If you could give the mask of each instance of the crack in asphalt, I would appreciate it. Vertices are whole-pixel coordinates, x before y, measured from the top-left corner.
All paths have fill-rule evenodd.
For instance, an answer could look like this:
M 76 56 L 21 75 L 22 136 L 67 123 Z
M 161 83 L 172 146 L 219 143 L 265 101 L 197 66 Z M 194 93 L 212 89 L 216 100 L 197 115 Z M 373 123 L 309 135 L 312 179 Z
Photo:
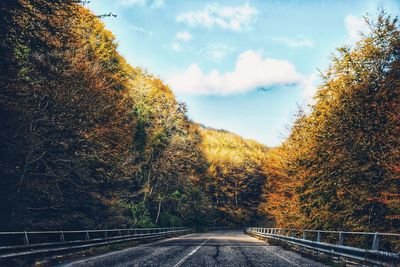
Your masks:
M 220 261 L 218 259 L 220 251 L 220 247 L 221 246 L 217 245 L 214 247 L 216 248 L 216 252 L 212 257 L 216 263 L 217 262 L 219 265 Z

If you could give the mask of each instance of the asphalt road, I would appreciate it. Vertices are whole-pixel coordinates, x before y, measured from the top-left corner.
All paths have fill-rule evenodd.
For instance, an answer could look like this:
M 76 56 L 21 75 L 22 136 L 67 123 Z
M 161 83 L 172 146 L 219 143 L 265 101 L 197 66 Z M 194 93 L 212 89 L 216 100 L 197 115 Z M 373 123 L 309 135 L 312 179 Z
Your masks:
M 184 266 L 225 266 L 229 267 L 240 266 L 280 266 L 284 267 L 291 266 L 324 266 L 323 264 L 313 261 L 293 252 L 285 250 L 279 247 L 270 245 L 268 243 L 246 235 L 240 231 L 215 231 L 213 232 L 190 234 L 178 237 L 161 240 L 153 243 L 137 246 L 119 251 L 113 252 L 79 261 L 69 263 L 63 266 L 75 267 L 82 266 L 89 267 L 94 266 L 98 267 L 105 266 L 109 267 L 116 266 L 168 266 L 173 267 Z

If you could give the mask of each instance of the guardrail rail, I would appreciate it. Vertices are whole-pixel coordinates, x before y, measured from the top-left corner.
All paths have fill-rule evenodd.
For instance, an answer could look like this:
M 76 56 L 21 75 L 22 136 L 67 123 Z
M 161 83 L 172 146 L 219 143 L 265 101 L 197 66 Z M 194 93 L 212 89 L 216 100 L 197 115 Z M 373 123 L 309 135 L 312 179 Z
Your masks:
M 144 228 L 122 229 L 93 230 L 71 231 L 40 231 L 18 232 L 0 232 L 0 260 L 2 259 L 37 254 L 48 253 L 52 253 L 70 250 L 81 249 L 97 246 L 99 246 L 122 242 L 168 236 L 172 235 L 183 234 L 192 230 L 185 227 L 170 227 L 168 228 Z
M 315 250 L 332 255 L 351 259 L 374 264 L 400 264 L 400 234 L 390 233 L 385 233 L 337 231 L 309 230 L 274 228 L 249 227 L 245 229 L 246 233 L 250 233 L 261 237 L 270 238 L 297 245 L 306 248 Z

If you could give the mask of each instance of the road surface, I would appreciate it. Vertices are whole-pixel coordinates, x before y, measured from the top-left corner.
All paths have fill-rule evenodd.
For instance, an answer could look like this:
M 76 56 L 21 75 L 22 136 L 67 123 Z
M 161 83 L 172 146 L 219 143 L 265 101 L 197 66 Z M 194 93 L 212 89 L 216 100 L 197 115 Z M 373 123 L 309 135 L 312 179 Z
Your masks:
M 138 266 L 142 267 L 149 266 L 165 266 L 176 267 L 180 266 L 184 267 L 193 266 L 224 266 L 228 267 L 243 266 L 274 266 L 278 267 L 297 266 L 325 266 L 322 264 L 303 257 L 293 252 L 285 250 L 279 247 L 270 245 L 264 241 L 248 236 L 239 230 L 231 231 L 218 231 L 203 233 L 188 234 L 183 236 L 165 239 L 152 243 L 138 246 L 66 264 L 62 266 L 75 267 L 87 267 Z

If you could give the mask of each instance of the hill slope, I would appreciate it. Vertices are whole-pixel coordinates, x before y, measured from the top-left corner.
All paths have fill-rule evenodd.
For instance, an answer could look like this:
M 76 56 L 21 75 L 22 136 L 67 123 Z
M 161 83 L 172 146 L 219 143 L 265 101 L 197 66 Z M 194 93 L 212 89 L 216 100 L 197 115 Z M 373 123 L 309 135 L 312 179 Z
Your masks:
M 75 229 L 84 228 L 192 224 L 206 220 L 206 214 L 209 209 L 208 200 L 193 182 L 205 171 L 205 160 L 199 148 L 200 138 L 197 127 L 186 118 L 184 105 L 177 102 L 170 89 L 159 80 L 127 64 L 117 51 L 113 36 L 96 16 L 74 1 L 3 1 L 0 5 L 1 23 L 1 60 L 0 125 L 1 142 L 0 177 L 1 229 Z

